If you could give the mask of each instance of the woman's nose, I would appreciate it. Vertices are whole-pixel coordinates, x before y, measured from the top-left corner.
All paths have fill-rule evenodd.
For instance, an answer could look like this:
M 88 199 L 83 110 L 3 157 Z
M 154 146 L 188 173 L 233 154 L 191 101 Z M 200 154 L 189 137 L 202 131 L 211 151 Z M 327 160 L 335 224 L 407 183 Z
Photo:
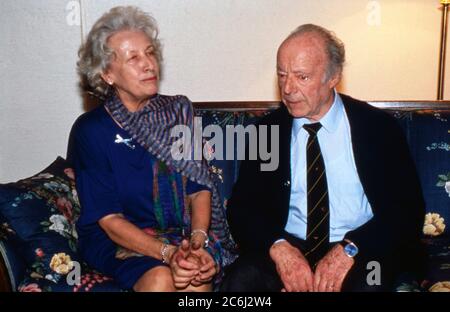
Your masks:
M 155 61 L 153 57 L 151 56 L 145 55 L 142 59 L 142 66 L 145 72 L 150 71 L 155 69 Z

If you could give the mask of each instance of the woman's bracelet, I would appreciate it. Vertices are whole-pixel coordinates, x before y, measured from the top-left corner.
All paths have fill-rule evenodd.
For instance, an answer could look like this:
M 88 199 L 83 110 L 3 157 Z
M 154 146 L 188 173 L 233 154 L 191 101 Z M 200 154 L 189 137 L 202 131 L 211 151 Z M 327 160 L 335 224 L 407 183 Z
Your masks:
M 169 246 L 170 248 L 169 244 L 165 243 L 164 242 L 161 248 L 161 254 L 162 262 L 166 264 L 169 262 L 167 258 L 169 249 Z
M 191 234 L 191 238 L 197 233 L 201 233 L 203 234 L 205 238 L 204 242 L 204 246 L 202 247 L 206 247 L 208 245 L 209 241 L 209 237 L 206 231 L 205 231 L 201 229 L 196 229 L 192 230 Z

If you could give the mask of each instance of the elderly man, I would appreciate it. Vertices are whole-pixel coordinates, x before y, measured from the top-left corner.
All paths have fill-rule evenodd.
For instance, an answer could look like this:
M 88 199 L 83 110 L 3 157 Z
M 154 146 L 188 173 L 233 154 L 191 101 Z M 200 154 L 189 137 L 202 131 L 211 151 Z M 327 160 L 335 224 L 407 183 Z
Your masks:
M 394 119 L 385 113 L 351 97 L 336 92 L 335 88 L 341 80 L 345 51 L 342 42 L 329 31 L 319 26 L 308 24 L 299 27 L 285 39 L 279 48 L 277 56 L 277 70 L 279 87 L 284 106 L 262 119 L 261 124 L 280 126 L 280 166 L 273 172 L 260 170 L 261 160 L 243 162 L 227 211 L 232 234 L 240 248 L 240 258 L 227 269 L 222 291 L 382 291 L 392 289 L 395 276 L 401 270 L 413 271 L 420 267 L 421 251 L 419 238 L 424 210 L 424 202 L 415 168 L 403 133 Z

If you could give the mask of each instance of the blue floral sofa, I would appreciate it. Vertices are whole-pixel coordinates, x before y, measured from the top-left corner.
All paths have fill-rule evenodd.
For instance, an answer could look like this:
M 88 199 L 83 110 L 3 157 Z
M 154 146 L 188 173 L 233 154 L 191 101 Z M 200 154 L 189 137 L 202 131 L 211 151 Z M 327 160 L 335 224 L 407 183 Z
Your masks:
M 77 253 L 77 234 L 74 226 L 80 210 L 72 170 L 64 158 L 59 157 L 45 169 L 33 176 L 16 182 L 0 185 L 0 291 L 40 292 L 45 291 L 84 292 L 95 291 L 121 291 L 111 278 L 95 271 L 82 262 Z M 427 206 L 427 212 L 424 217 L 423 240 L 428 252 L 428 265 L 424 280 L 415 281 L 405 275 L 398 282 L 397 291 L 450 291 L 450 237 L 448 225 L 450 218 L 450 102 L 372 102 L 371 104 L 384 109 L 397 118 L 407 137 L 411 151 L 419 172 Z M 223 127 L 252 124 L 280 104 L 273 102 L 253 102 L 239 103 L 235 102 L 215 103 L 195 103 L 197 116 L 202 117 L 202 127 L 213 124 Z M 212 160 L 212 167 L 221 185 L 220 193 L 225 205 L 238 175 L 239 164 L 237 160 Z

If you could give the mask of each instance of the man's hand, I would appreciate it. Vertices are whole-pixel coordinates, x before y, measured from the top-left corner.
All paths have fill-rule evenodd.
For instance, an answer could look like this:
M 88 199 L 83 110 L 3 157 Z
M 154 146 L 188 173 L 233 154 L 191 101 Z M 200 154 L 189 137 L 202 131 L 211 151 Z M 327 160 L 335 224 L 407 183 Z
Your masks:
M 314 276 L 314 291 L 323 292 L 341 292 L 342 284 L 349 271 L 354 263 L 354 259 L 347 256 L 344 251 L 343 247 L 339 244 L 337 244 L 318 262 Z
M 270 249 L 270 255 L 273 261 L 275 262 L 277 271 L 284 285 L 283 291 L 292 292 L 300 292 L 313 291 L 313 274 L 308 262 L 299 249 L 295 248 L 288 241 L 282 241 L 272 245 Z

